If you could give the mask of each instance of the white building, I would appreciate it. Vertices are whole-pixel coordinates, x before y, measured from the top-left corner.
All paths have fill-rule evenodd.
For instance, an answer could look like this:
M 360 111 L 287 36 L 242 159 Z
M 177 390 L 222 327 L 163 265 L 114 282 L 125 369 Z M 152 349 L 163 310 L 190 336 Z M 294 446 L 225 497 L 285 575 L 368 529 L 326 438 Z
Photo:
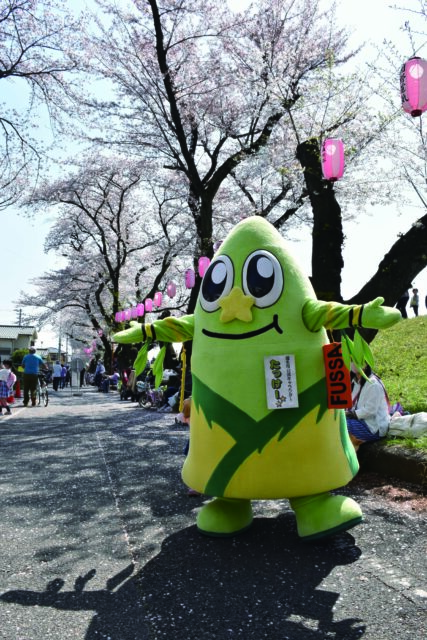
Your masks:
M 0 325 L 0 358 L 3 360 L 12 356 L 13 352 L 19 349 L 27 349 L 31 346 L 34 346 L 37 338 L 37 332 L 35 327 L 31 326 L 4 325 Z

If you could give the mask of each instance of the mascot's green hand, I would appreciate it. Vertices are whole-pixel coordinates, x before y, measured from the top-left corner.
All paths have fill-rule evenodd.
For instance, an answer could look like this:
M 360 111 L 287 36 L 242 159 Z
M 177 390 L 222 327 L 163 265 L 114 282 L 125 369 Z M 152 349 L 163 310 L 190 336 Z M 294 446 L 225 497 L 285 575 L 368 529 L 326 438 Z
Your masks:
M 112 336 L 113 342 L 128 344 L 138 343 L 144 341 L 142 329 L 143 325 L 135 321 L 130 322 L 131 328 L 118 332 Z
M 392 326 L 401 320 L 401 315 L 399 310 L 394 308 L 381 306 L 385 298 L 379 297 L 374 300 L 362 306 L 362 308 L 359 320 L 359 326 L 361 326 L 376 329 L 384 329 Z

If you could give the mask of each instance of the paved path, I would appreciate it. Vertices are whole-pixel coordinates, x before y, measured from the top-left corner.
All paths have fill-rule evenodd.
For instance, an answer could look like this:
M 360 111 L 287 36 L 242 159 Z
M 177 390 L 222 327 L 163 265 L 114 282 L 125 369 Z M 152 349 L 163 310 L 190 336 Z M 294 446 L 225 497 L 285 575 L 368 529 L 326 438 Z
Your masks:
M 15 409 L 12 417 L 0 417 L 1 520 L 0 525 L 0 639 L 5 640 L 235 640 L 327 640 L 425 640 L 427 633 L 426 515 L 397 505 L 355 481 L 346 491 L 361 502 L 367 519 L 361 526 L 321 544 L 303 544 L 296 535 L 294 519 L 286 501 L 255 503 L 256 520 L 251 530 L 231 540 L 201 537 L 194 525 L 196 513 L 205 498 L 188 496 L 179 476 L 187 430 L 175 424 L 173 416 L 146 412 L 130 402 L 119 402 L 117 394 L 100 394 L 91 388 L 75 396 L 69 389 L 55 394 L 47 408 Z

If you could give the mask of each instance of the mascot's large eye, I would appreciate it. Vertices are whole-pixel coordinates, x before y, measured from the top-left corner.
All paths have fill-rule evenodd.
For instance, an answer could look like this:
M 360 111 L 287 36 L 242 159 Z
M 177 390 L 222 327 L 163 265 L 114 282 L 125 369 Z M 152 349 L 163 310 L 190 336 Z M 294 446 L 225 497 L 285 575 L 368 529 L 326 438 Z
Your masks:
M 221 255 L 214 259 L 210 265 L 203 278 L 202 284 L 199 296 L 199 300 L 202 307 L 205 311 L 211 312 L 216 311 L 219 307 L 219 300 L 223 297 L 229 294 L 233 285 L 234 277 L 234 272 L 233 265 L 229 257 L 225 255 Z
M 242 282 L 244 293 L 255 298 L 255 306 L 262 308 L 270 306 L 278 300 L 283 290 L 284 282 L 283 272 L 280 264 L 276 257 L 268 251 L 262 250 L 258 250 L 251 254 L 246 260 L 243 269 Z

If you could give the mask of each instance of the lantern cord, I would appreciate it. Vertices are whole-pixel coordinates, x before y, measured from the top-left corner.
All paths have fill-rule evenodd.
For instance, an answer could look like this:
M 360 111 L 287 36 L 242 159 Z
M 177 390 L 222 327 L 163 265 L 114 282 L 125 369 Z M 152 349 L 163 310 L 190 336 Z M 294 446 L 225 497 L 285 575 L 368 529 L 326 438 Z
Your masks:
M 183 411 L 184 398 L 185 392 L 185 387 L 186 365 L 186 351 L 184 343 L 182 346 L 181 356 L 182 364 L 181 382 L 181 386 L 179 404 L 179 412 Z

